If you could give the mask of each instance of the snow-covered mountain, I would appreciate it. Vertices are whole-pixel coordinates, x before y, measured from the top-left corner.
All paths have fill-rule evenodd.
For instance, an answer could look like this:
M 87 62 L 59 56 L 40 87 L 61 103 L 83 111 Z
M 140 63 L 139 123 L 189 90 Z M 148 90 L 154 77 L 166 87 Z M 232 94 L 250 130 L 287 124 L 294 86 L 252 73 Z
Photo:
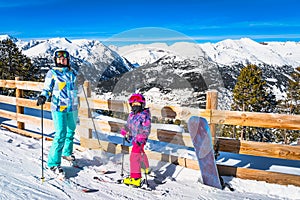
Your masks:
M 184 105 L 199 105 L 203 100 L 203 94 L 208 89 L 218 89 L 221 108 L 227 109 L 230 104 L 231 98 L 231 92 L 242 67 L 249 63 L 259 65 L 263 70 L 263 74 L 268 83 L 278 98 L 282 98 L 285 94 L 288 79 L 290 74 L 294 68 L 300 66 L 300 42 L 277 42 L 259 43 L 247 38 L 236 40 L 227 39 L 217 43 L 207 43 L 201 44 L 189 42 L 179 42 L 172 45 L 168 45 L 164 43 L 142 44 L 138 44 L 119 47 L 113 46 L 106 46 L 99 41 L 82 39 L 72 40 L 65 38 L 54 38 L 46 40 L 38 40 L 24 41 L 5 35 L 0 35 L 0 39 L 12 39 L 23 52 L 25 54 L 31 58 L 36 65 L 48 68 L 53 64 L 52 56 L 54 51 L 58 49 L 66 49 L 71 53 L 73 64 L 79 66 L 86 80 L 90 80 L 94 89 L 98 84 L 101 88 L 97 90 L 101 93 L 111 92 L 115 95 L 120 95 L 126 96 L 135 91 L 139 90 L 144 92 L 148 97 L 150 102 L 159 103 L 168 103 Z
M 245 65 L 250 63 L 253 64 L 264 64 L 276 66 L 290 65 L 295 67 L 300 66 L 300 42 L 277 42 L 259 43 L 252 40 L 248 38 L 243 38 L 239 40 L 232 40 L 228 39 L 214 44 L 210 43 L 200 44 L 200 46 L 211 59 L 220 64 L 228 65 L 239 64 L 241 63 Z
M 136 65 L 142 66 L 143 65 L 152 63 L 165 56 L 170 55 L 174 55 L 178 57 L 195 59 L 205 56 L 205 54 L 198 44 L 185 42 L 179 42 L 169 46 L 165 43 L 154 43 L 145 45 L 143 44 L 138 44 L 119 47 L 113 46 L 109 47 L 117 52 L 122 56 L 125 57 L 132 63 Z
M 290 65 L 294 67 L 300 66 L 300 42 L 263 42 L 259 43 L 247 38 L 242 38 L 238 40 L 227 39 L 216 43 L 206 43 L 200 44 L 184 42 L 179 42 L 169 46 L 169 45 L 163 43 L 130 45 L 116 48 L 113 49 L 119 53 L 119 54 L 125 57 L 132 63 L 137 63 L 141 65 L 148 64 L 162 57 L 171 53 L 187 58 L 192 59 L 200 56 L 204 56 L 217 63 L 223 65 L 250 64 L 264 64 L 276 66 Z
M 206 86 L 201 88 L 211 89 L 213 88 L 219 91 L 219 100 L 221 109 L 228 109 L 231 101 L 231 93 L 241 69 L 248 64 L 254 64 L 259 65 L 263 72 L 264 77 L 278 99 L 280 99 L 285 96 L 286 89 L 290 74 L 296 67 L 300 66 L 300 42 L 277 42 L 259 43 L 247 38 L 243 38 L 239 40 L 226 40 L 216 43 L 206 43 L 202 44 L 188 43 L 176 43 L 169 46 L 165 44 L 134 45 L 116 48 L 115 49 L 119 54 L 125 57 L 131 62 L 138 64 L 143 65 L 143 72 L 146 73 L 144 67 L 153 71 L 157 71 L 161 74 L 169 73 L 169 79 L 173 80 L 173 86 L 176 81 L 170 77 L 177 76 L 186 80 L 192 85 L 194 92 L 188 97 L 180 91 L 173 97 L 182 96 L 180 104 L 186 104 L 187 100 L 191 102 L 190 105 L 195 104 L 190 99 L 196 99 L 200 100 L 201 95 L 198 87 L 203 81 Z M 157 85 L 158 79 L 154 79 L 152 75 L 151 79 L 145 79 L 145 85 Z M 156 97 L 151 98 L 155 100 L 164 95 L 161 89 L 155 89 Z M 166 88 L 163 90 L 171 90 L 171 88 Z M 154 62 L 155 58 L 159 58 Z
M 72 64 L 80 68 L 80 70 L 84 75 L 84 79 L 88 80 L 92 83 L 92 87 L 95 88 L 100 80 L 104 80 L 109 79 L 113 77 L 118 76 L 131 70 L 133 66 L 123 57 L 103 44 L 99 41 L 95 40 L 88 40 L 82 39 L 74 40 L 70 40 L 66 38 L 54 38 L 46 40 L 39 40 L 23 41 L 12 37 L 7 35 L 0 36 L 0 40 L 6 39 L 10 39 L 14 41 L 18 47 L 22 50 L 22 53 L 30 57 L 35 64 L 46 70 L 54 64 L 53 59 L 53 55 L 56 50 L 60 49 L 64 49 L 68 50 L 72 58 Z

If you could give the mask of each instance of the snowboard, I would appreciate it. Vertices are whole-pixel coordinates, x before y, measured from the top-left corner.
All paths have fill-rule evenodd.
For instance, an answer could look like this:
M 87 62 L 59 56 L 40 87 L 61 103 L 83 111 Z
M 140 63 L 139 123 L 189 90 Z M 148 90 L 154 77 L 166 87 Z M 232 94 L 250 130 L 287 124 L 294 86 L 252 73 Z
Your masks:
M 215 160 L 213 147 L 212 143 L 212 139 L 209 126 L 206 119 L 201 117 L 192 116 L 188 122 L 188 128 L 194 147 L 200 169 L 200 175 L 199 181 L 204 184 L 210 186 L 220 189 L 222 189 L 216 164 Z

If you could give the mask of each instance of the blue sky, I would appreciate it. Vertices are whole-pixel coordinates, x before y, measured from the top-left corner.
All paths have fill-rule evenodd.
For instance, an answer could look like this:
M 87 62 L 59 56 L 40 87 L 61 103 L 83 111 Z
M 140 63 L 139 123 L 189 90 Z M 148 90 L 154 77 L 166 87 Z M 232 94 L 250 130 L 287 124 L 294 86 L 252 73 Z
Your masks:
M 216 42 L 225 39 L 238 39 L 242 37 L 248 37 L 257 41 L 300 41 L 300 14 L 299 10 L 300 4 L 298 0 L 254 0 L 250 1 L 232 0 L 186 0 L 182 1 L 170 0 L 153 0 L 149 1 L 135 0 L 105 0 L 101 1 L 91 0 L 80 1 L 76 0 L 0 0 L 0 17 L 1 21 L 0 34 L 8 34 L 19 39 L 27 40 L 34 39 L 45 39 L 57 37 L 65 37 L 69 39 L 82 38 L 113 42 L 161 42 L 167 41 L 171 43 L 177 41 L 193 40 L 199 42 Z

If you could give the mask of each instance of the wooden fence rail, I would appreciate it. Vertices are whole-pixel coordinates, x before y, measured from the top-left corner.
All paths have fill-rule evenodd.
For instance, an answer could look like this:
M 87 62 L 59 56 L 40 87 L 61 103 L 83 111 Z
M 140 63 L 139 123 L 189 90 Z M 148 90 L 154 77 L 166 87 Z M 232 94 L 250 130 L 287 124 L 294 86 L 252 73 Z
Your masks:
M 185 107 L 180 107 L 169 105 L 163 105 L 147 104 L 151 111 L 151 115 L 159 119 L 171 116 L 181 120 L 186 121 L 192 116 L 200 116 L 206 118 L 210 124 L 211 129 L 214 141 L 216 141 L 219 147 L 219 151 L 272 158 L 278 158 L 297 161 L 300 161 L 300 146 L 295 146 L 246 141 L 227 138 L 216 138 L 215 133 L 215 125 L 220 124 L 274 128 L 300 130 L 300 116 L 268 113 L 241 112 L 217 110 L 217 92 L 213 91 L 208 91 L 207 97 L 206 109 L 200 109 Z M 110 142 L 93 138 L 92 130 L 95 129 L 99 132 L 104 133 L 118 133 L 121 127 L 124 126 L 125 120 L 112 121 L 102 120 L 92 118 L 91 111 L 98 109 L 119 112 L 128 113 L 130 109 L 126 101 L 104 100 L 91 98 L 91 90 L 88 82 L 84 82 L 84 92 L 79 95 L 80 104 L 79 115 L 80 124 L 76 131 L 80 134 L 80 143 L 82 147 L 96 149 L 101 149 L 112 153 L 129 152 L 130 147 L 124 146 Z M 15 112 L 0 109 L 0 116 L 6 118 L 14 120 L 18 122 L 18 128 L 4 126 L 15 132 L 32 137 L 40 138 L 40 135 L 24 130 L 27 124 L 40 126 L 40 118 L 24 114 L 24 107 L 37 109 L 41 109 L 36 104 L 36 100 L 22 98 L 22 90 L 41 91 L 44 83 L 38 82 L 21 81 L 17 78 L 14 80 L 0 80 L 0 87 L 16 89 L 16 97 L 0 95 L 0 102 L 17 106 Z M 248 179 L 261 180 L 285 185 L 290 184 L 300 186 L 300 176 L 275 172 L 231 166 L 218 165 L 220 175 L 228 175 Z M 164 142 L 189 147 L 193 147 L 189 133 L 184 132 L 183 129 L 177 132 L 173 128 L 168 129 L 169 124 L 163 126 L 153 123 L 151 133 L 148 139 L 160 142 Z M 174 163 L 186 167 L 194 169 L 199 169 L 197 161 L 183 157 L 152 151 L 147 151 L 149 158 Z M 53 128 L 52 120 L 44 119 L 44 126 L 47 128 Z M 44 110 L 49 111 L 51 103 L 47 102 L 44 106 Z

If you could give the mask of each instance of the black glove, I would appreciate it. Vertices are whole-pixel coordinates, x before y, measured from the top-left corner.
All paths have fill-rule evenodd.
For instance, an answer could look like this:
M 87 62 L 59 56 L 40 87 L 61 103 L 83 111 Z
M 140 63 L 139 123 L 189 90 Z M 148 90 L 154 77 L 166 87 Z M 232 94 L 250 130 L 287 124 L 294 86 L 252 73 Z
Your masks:
M 42 95 L 40 95 L 37 100 L 37 106 L 39 106 L 45 104 L 46 100 L 46 97 Z

